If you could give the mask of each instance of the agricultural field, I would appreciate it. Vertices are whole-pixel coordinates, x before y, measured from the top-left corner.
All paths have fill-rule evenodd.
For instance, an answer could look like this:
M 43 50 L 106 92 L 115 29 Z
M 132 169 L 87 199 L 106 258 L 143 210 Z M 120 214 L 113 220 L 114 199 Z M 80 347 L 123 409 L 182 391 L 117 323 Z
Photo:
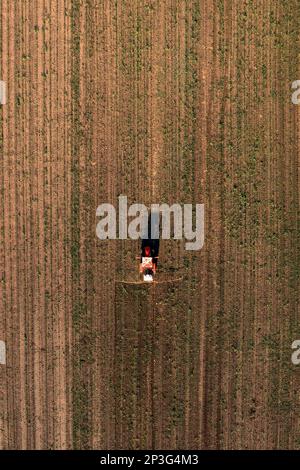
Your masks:
M 300 367 L 291 363 L 291 343 L 300 337 L 300 107 L 291 103 L 292 82 L 300 78 L 300 0 L 257 0 L 0 0 L 0 79 L 7 84 L 7 103 L 0 106 L 0 340 L 5 342 L 6 360 L 0 367 L 0 449 L 300 449 Z M 161 240 L 158 275 L 175 281 L 152 285 L 122 283 L 138 277 L 139 240 L 99 240 L 96 236 L 96 207 L 105 202 L 117 205 L 118 195 L 126 195 L 129 203 L 203 203 L 205 207 L 205 243 L 200 251 L 186 251 L 183 240 Z

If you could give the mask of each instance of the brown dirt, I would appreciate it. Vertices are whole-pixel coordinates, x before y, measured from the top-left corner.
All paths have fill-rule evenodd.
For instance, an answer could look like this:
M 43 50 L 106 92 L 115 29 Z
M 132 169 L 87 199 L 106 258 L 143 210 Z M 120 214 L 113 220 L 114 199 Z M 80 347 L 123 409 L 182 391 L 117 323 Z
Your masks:
M 8 83 L 8 102 L 0 108 L 0 339 L 6 342 L 7 365 L 0 365 L 0 449 L 130 448 L 185 449 L 299 449 L 300 368 L 291 364 L 291 343 L 299 337 L 299 143 L 299 107 L 291 104 L 291 83 L 300 77 L 300 13 L 298 0 L 285 3 L 278 0 L 128 0 L 113 2 L 106 0 L 0 0 L 1 22 L 0 78 Z M 128 203 L 204 203 L 206 213 L 205 246 L 200 252 L 186 252 L 183 243 L 162 240 L 159 264 L 161 276 L 183 277 L 182 283 L 146 285 L 116 283 L 137 279 L 138 241 L 99 241 L 95 236 L 97 206 L 103 202 L 116 203 L 118 194 L 128 195 Z

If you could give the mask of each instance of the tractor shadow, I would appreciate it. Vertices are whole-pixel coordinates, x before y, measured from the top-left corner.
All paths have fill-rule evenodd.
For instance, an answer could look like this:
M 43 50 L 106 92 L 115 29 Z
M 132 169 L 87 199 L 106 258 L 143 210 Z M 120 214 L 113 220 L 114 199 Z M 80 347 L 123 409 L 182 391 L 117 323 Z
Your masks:
M 152 257 L 156 259 L 159 255 L 160 237 L 160 216 L 159 212 L 152 212 L 150 217 L 146 216 L 143 220 L 142 227 L 141 250 L 141 256 L 145 256 L 145 249 L 147 246 L 150 247 Z

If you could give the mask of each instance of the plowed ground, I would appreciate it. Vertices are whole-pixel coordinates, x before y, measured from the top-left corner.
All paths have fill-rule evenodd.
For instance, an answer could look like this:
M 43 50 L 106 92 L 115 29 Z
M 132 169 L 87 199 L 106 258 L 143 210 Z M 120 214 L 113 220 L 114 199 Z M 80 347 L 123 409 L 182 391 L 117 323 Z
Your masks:
M 7 104 L 0 107 L 0 339 L 6 342 L 7 364 L 0 366 L 0 446 L 4 449 L 88 448 L 223 449 L 300 448 L 300 368 L 291 364 L 291 342 L 299 338 L 300 193 L 299 176 L 299 108 L 291 103 L 291 83 L 300 78 L 300 5 L 298 0 L 121 0 L 0 0 L 1 24 L 0 79 L 7 81 Z M 97 206 L 103 202 L 116 204 L 119 194 L 128 195 L 128 203 L 205 203 L 205 246 L 200 252 L 187 252 L 179 241 L 161 241 L 160 273 L 175 278 L 182 276 L 182 281 L 152 286 L 124 284 L 115 281 L 135 279 L 139 246 L 136 240 L 99 241 L 95 236 Z

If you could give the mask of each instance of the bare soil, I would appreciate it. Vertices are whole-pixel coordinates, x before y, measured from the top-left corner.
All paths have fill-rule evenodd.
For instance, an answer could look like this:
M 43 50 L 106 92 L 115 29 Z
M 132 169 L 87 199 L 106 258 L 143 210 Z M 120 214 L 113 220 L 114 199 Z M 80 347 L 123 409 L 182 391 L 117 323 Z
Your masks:
M 0 448 L 7 449 L 300 449 L 300 368 L 291 364 L 291 343 L 299 338 L 300 192 L 299 182 L 300 108 L 291 103 L 291 82 L 300 78 L 300 1 L 260 0 L 121 0 L 0 0 L 0 80 L 7 81 L 7 104 L 0 106 L 0 339 L 6 343 L 6 365 L 0 364 Z M 174 282 L 150 286 L 120 283 L 137 279 L 138 240 L 99 241 L 96 236 L 96 207 L 104 201 L 116 204 L 119 194 L 127 195 L 129 203 L 205 203 L 205 245 L 200 252 L 188 252 L 180 241 L 161 241 L 158 279 L 174 278 Z

